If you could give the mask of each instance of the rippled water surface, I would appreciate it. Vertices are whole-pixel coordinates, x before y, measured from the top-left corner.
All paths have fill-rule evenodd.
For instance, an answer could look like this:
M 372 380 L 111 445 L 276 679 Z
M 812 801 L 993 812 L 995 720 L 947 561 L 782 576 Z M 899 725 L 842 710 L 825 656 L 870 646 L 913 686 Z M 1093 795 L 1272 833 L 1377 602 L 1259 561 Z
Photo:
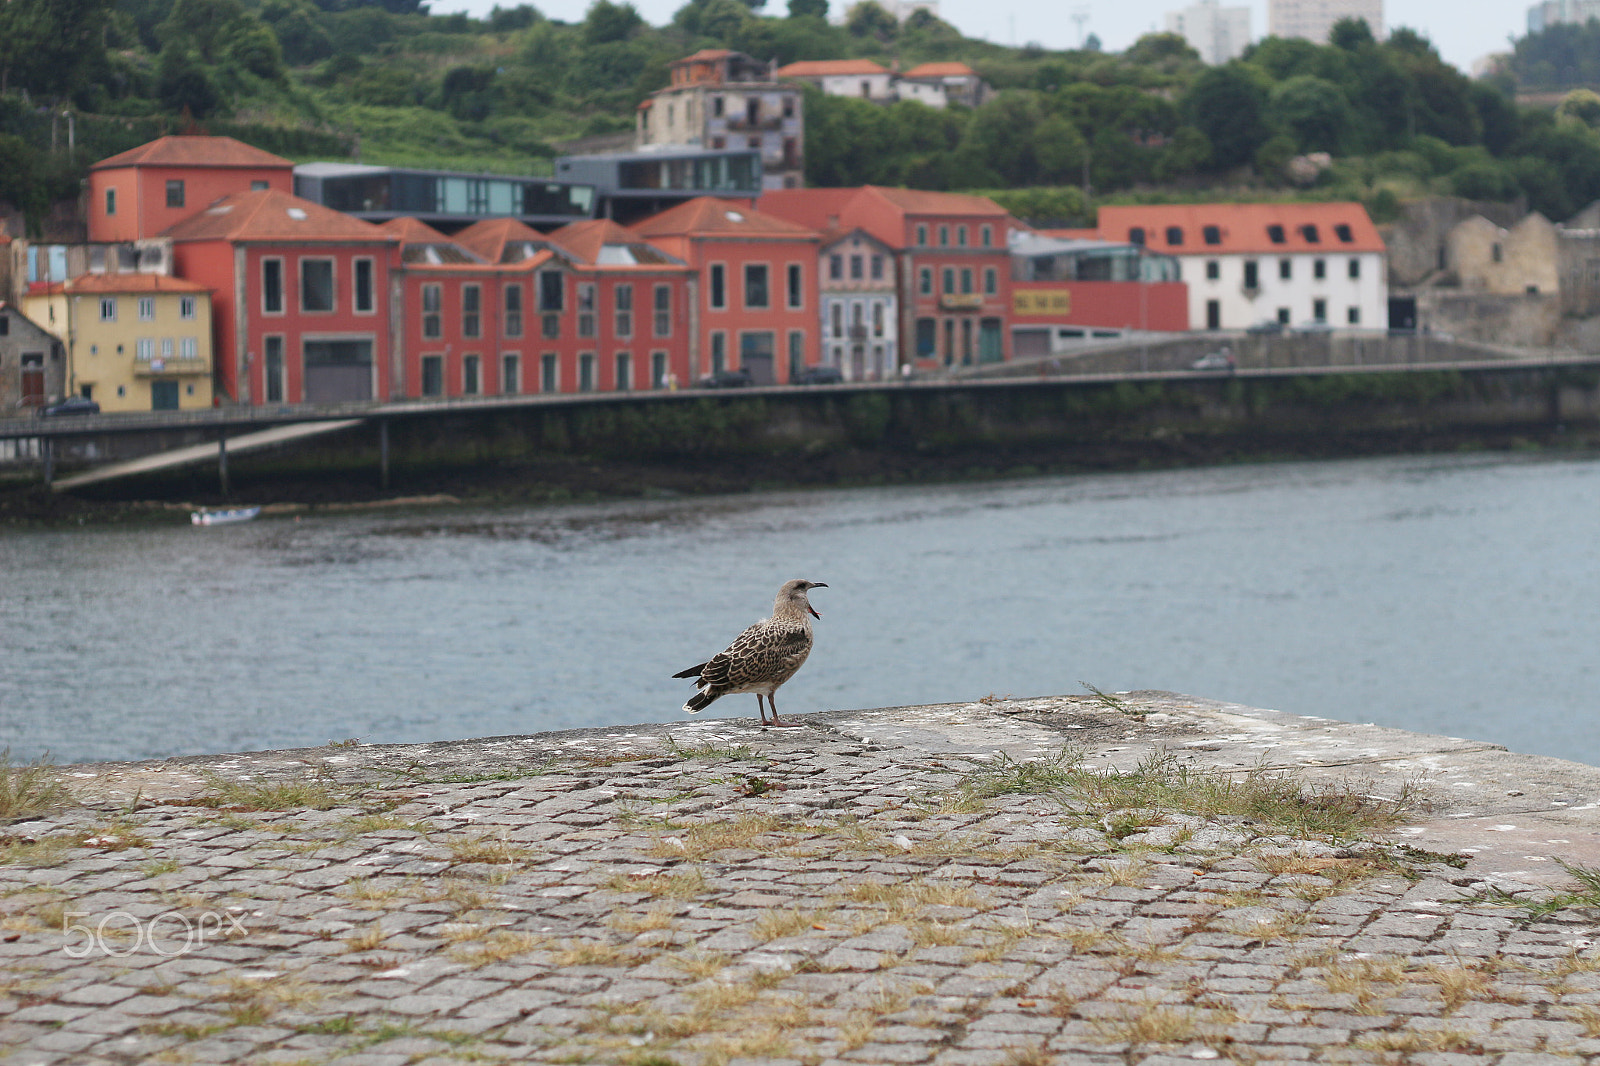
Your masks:
M 264 520 L 236 527 L 0 534 L 1 745 L 26 758 L 48 749 L 61 761 L 296 746 L 354 737 L 373 742 L 414 741 L 677 719 L 690 686 L 668 675 L 707 656 L 768 609 L 778 583 L 795 575 L 830 584 L 812 596 L 822 614 L 813 658 L 779 696 L 783 712 L 969 700 L 984 697 L 1157 687 L 1297 712 L 1491 740 L 1517 749 L 1600 763 L 1595 671 L 1600 660 L 1600 461 L 1469 457 L 1275 465 L 922 488 L 873 489 L 531 509 Z M 719 701 L 706 715 L 755 715 L 753 696 Z

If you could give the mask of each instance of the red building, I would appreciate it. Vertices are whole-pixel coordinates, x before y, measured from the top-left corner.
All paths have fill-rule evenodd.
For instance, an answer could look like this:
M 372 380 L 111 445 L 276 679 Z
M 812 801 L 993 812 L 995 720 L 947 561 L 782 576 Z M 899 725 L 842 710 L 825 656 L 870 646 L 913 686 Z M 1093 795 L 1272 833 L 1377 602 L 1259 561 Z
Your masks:
M 168 229 L 178 274 L 212 287 L 218 393 L 225 398 L 244 404 L 335 402 L 387 398 L 395 394 L 396 374 L 391 359 L 389 316 L 391 274 L 397 264 L 399 238 L 384 229 L 275 189 L 232 194 Z
M 895 251 L 898 278 L 901 348 L 922 369 L 1006 360 L 1009 356 L 1005 324 L 1011 310 L 1011 266 L 1008 246 L 1009 214 L 985 197 L 871 186 L 854 189 L 775 190 L 762 194 L 761 209 L 812 229 L 860 228 Z
M 787 383 L 804 367 L 820 362 L 816 274 L 820 235 L 812 228 L 727 200 L 704 197 L 686 202 L 632 226 L 633 231 L 690 266 L 699 281 L 691 319 L 698 317 L 689 358 L 689 378 L 743 368 L 756 384 Z
M 193 136 L 167 136 L 98 162 L 89 171 L 88 237 L 91 242 L 120 242 L 153 237 L 222 198 L 240 192 L 268 190 L 293 193 L 293 162 L 227 137 Z
M 608 219 L 573 223 L 551 233 L 550 239 L 571 254 L 574 317 L 569 314 L 577 347 L 575 369 L 578 390 L 588 387 L 621 390 L 661 388 L 691 381 L 690 301 L 695 288 L 691 266 Z

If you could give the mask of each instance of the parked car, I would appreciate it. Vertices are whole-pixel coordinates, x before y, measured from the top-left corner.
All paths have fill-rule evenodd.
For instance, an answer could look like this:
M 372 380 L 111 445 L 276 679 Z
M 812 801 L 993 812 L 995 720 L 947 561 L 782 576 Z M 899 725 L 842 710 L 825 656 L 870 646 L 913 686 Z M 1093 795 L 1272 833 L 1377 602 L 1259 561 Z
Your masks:
M 1309 320 L 1294 326 L 1292 331 L 1296 334 L 1318 334 L 1329 333 L 1333 331 L 1333 327 L 1324 320 Z
M 835 366 L 821 365 L 815 365 L 803 369 L 791 380 L 794 385 L 815 385 L 836 384 L 844 382 L 841 370 Z
M 1282 334 L 1287 325 L 1275 318 L 1270 318 L 1254 323 L 1246 328 L 1247 334 L 1274 335 Z
M 81 396 L 70 396 L 56 403 L 39 409 L 39 417 L 50 417 L 99 414 L 101 409 L 97 401 Z
M 697 384 L 702 388 L 729 388 L 746 387 L 752 384 L 751 374 L 743 368 L 735 370 L 720 370 L 701 378 Z
M 1236 369 L 1236 360 L 1230 350 L 1223 349 L 1202 356 L 1191 363 L 1191 369 L 1198 371 L 1220 371 L 1231 372 Z

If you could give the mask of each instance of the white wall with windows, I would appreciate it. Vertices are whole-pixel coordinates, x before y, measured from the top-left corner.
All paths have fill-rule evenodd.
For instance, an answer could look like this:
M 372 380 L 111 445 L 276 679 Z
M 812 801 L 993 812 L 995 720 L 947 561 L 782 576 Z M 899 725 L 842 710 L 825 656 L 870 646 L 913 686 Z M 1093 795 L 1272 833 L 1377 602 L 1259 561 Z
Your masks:
M 1179 257 L 1181 277 L 1189 289 L 1189 328 L 1237 330 L 1272 319 L 1292 326 L 1321 321 L 1335 328 L 1383 329 L 1387 326 L 1387 292 L 1383 256 L 1375 252 L 1341 252 L 1331 248 L 1327 252 L 1272 254 L 1192 255 Z

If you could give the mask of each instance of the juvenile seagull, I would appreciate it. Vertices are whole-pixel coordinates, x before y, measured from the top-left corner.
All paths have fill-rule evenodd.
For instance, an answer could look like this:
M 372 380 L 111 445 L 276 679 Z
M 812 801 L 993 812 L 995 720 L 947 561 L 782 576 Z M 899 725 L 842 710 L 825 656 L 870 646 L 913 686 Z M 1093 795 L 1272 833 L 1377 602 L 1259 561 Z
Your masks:
M 783 584 L 776 596 L 772 616 L 750 626 L 723 651 L 707 661 L 672 675 L 678 678 L 698 678 L 699 690 L 684 706 L 686 713 L 697 713 L 723 695 L 752 692 L 757 695 L 762 724 L 767 724 L 766 707 L 771 706 L 773 726 L 783 726 L 775 706 L 775 691 L 798 671 L 810 652 L 813 639 L 810 617 L 821 617 L 808 603 L 808 590 L 828 585 L 796 578 Z

